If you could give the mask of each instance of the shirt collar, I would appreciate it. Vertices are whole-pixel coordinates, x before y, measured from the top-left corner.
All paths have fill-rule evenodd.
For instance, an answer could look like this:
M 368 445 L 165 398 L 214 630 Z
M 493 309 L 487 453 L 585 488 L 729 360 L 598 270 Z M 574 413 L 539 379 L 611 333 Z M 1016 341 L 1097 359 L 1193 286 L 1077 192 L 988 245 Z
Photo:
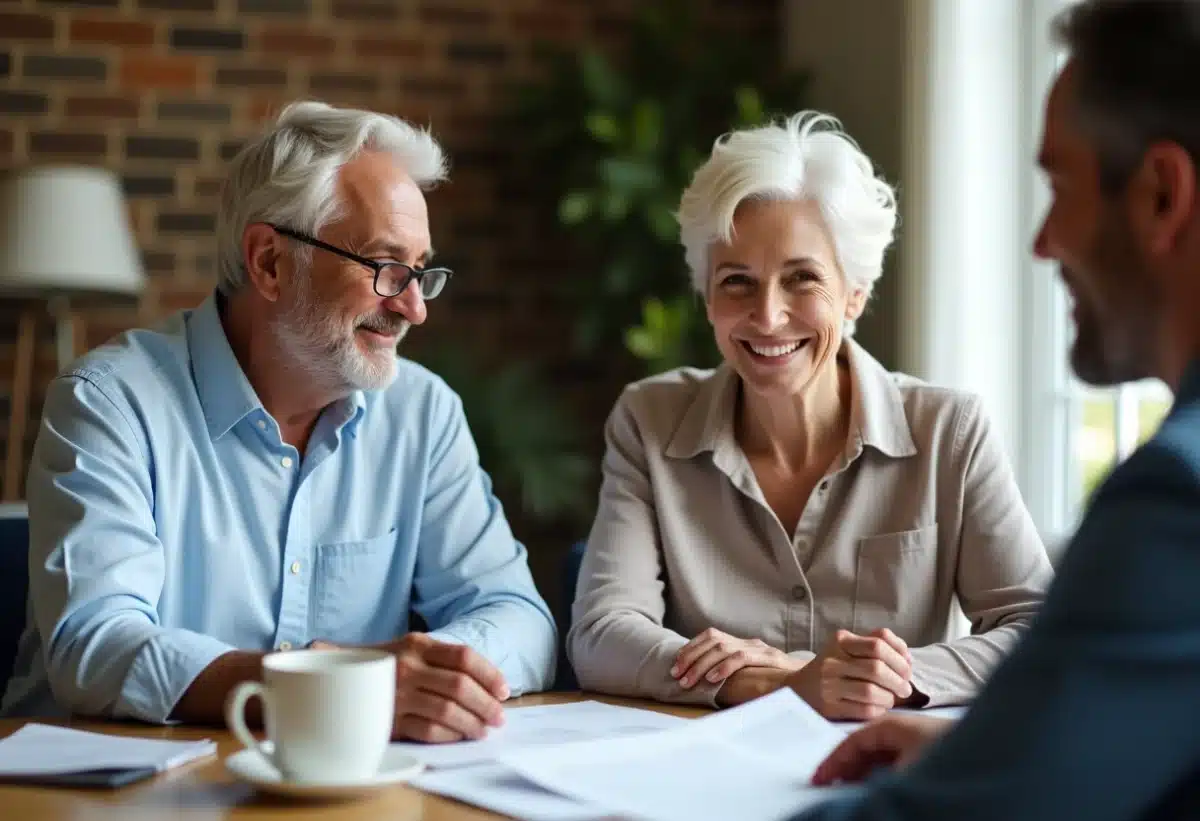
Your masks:
M 847 358 L 852 378 L 851 449 L 862 450 L 858 445 L 871 447 L 890 457 L 901 458 L 914 455 L 916 451 L 901 394 L 891 374 L 852 338 L 843 342 L 842 354 Z M 687 459 L 707 451 L 713 452 L 715 459 L 721 460 L 730 448 L 736 448 L 733 427 L 734 412 L 740 389 L 740 379 L 728 363 L 723 363 L 697 393 L 664 451 L 669 458 Z
M 853 339 L 848 339 L 844 347 L 850 364 L 854 401 L 850 428 L 859 432 L 863 446 L 871 447 L 892 458 L 904 458 L 917 453 L 903 399 L 894 376 Z
M 261 402 L 232 351 L 221 322 L 218 303 L 223 298 L 216 291 L 192 311 L 187 323 L 188 344 L 194 382 L 212 439 L 219 439 L 243 418 L 254 411 L 262 408 Z
M 193 377 L 210 435 L 214 440 L 219 439 L 243 419 L 256 411 L 266 413 L 256 392 L 246 376 L 230 345 L 220 318 L 220 305 L 224 298 L 215 291 L 190 314 L 187 324 L 188 344 Z M 353 435 L 365 411 L 366 401 L 363 391 L 355 391 L 328 410 L 335 415 L 336 427 Z

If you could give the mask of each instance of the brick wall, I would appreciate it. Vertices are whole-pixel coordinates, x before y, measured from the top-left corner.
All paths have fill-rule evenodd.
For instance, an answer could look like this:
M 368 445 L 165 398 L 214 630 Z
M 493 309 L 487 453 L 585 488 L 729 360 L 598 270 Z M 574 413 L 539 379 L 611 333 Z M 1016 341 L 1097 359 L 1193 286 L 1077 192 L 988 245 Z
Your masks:
M 307 97 L 394 113 L 432 127 L 452 155 L 452 182 L 430 196 L 435 244 L 463 270 L 448 295 L 432 307 L 429 324 L 411 337 L 416 346 L 465 332 L 479 341 L 472 347 L 504 357 L 538 357 L 560 378 L 596 433 L 622 378 L 603 362 L 577 362 L 567 353 L 571 316 L 561 297 L 561 282 L 574 268 L 552 224 L 537 223 L 529 206 L 529 186 L 504 177 L 505 159 L 518 136 L 493 126 L 503 93 L 513 83 L 536 74 L 538 41 L 611 43 L 622 38 L 635 0 L 97 0 L 0 0 L 0 168 L 37 163 L 79 162 L 109 166 L 121 174 L 151 284 L 137 309 L 89 308 L 83 312 L 88 347 L 127 327 L 201 300 L 211 288 L 215 268 L 211 235 L 223 166 L 245 137 L 288 100 Z M 710 12 L 769 44 L 763 53 L 774 54 L 780 13 L 777 0 L 704 0 Z M 15 316 L 11 306 L 0 308 L 0 410 L 7 421 Z M 43 324 L 29 437 L 31 447 L 42 389 L 55 367 L 51 325 Z

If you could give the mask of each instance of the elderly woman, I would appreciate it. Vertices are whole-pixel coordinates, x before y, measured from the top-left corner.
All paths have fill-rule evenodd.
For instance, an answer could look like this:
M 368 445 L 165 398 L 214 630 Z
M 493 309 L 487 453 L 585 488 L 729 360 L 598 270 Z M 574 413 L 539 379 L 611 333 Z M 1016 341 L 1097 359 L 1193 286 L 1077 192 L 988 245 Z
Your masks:
M 582 565 L 567 652 L 584 689 L 677 702 L 735 705 L 788 684 L 828 718 L 868 719 L 892 707 L 965 703 L 1021 636 L 1051 581 L 1051 566 L 995 433 L 976 397 L 888 372 L 850 337 L 879 275 L 896 223 L 894 191 L 874 175 L 871 163 L 830 116 L 804 112 L 783 123 L 737 132 L 719 140 L 680 203 L 681 236 L 696 290 L 702 295 L 724 363 L 714 370 L 681 369 L 635 383 L 625 390 L 608 419 L 601 502 Z

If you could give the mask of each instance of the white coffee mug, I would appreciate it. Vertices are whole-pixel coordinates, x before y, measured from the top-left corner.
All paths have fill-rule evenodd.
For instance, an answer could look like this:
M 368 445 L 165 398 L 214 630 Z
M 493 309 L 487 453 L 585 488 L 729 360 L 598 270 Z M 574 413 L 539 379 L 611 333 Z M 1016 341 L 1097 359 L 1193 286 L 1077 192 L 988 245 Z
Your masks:
M 226 720 L 233 733 L 247 748 L 258 750 L 289 781 L 335 783 L 367 779 L 376 775 L 389 743 L 394 715 L 396 676 L 396 661 L 390 652 L 365 649 L 331 649 L 282 652 L 267 655 L 262 662 L 262 682 L 244 681 L 231 692 L 226 705 Z M 273 748 L 266 748 L 249 732 L 244 719 L 245 704 L 256 695 L 262 699 L 265 729 Z

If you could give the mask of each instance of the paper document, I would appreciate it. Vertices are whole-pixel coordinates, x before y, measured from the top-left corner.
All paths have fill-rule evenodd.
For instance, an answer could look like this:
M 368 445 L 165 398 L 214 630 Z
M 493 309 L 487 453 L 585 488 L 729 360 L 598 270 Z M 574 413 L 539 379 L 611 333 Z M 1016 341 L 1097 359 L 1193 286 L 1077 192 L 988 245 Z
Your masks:
M 601 738 L 618 738 L 666 729 L 687 723 L 685 719 L 648 710 L 615 706 L 596 701 L 586 701 L 567 704 L 512 708 L 505 710 L 505 723 L 502 727 L 491 729 L 486 739 L 448 744 L 394 743 L 391 747 L 401 749 L 419 759 L 432 768 L 458 767 L 495 761 L 499 755 L 528 749 Z
M 618 815 L 650 821 L 726 821 L 733 818 L 782 819 L 837 794 L 843 788 L 814 788 L 809 783 L 816 766 L 844 739 L 844 733 L 818 714 L 788 688 L 738 707 L 663 731 L 633 738 L 614 738 L 501 755 L 500 763 L 544 788 Z
M 615 817 L 606 810 L 545 789 L 504 766 L 492 764 L 437 770 L 427 770 L 412 781 L 413 787 L 478 806 L 500 814 L 528 821 L 595 821 Z
M 214 754 L 217 746 L 212 740 L 190 741 L 175 741 L 135 738 L 83 731 L 34 723 L 26 725 L 0 742 L 0 777 L 12 778 L 89 772 L 101 770 L 152 769 L 159 772 Z

